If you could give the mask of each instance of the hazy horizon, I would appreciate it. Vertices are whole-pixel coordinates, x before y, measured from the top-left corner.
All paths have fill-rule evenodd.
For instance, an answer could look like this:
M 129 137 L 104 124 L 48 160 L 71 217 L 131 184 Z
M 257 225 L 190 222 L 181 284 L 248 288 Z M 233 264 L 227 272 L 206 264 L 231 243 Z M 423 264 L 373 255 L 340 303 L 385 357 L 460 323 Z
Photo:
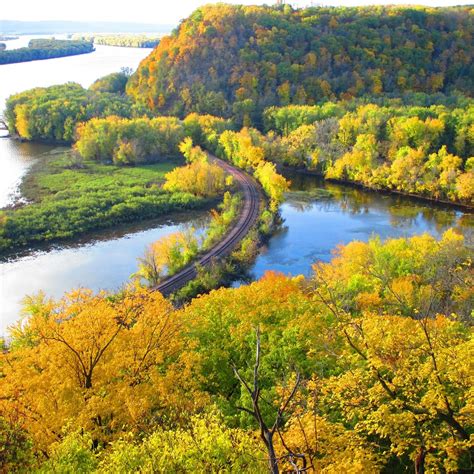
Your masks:
M 122 0 L 104 0 L 100 2 L 93 0 L 82 0 L 80 10 L 71 11 L 70 4 L 61 0 L 44 0 L 40 2 L 33 0 L 20 0 L 8 5 L 8 12 L 0 18 L 0 32 L 1 30 L 1 22 L 10 21 L 30 21 L 93 22 L 128 23 L 154 25 L 174 25 L 187 16 L 194 10 L 200 6 L 215 2 L 203 0 L 179 0 L 176 5 L 163 7 L 159 4 L 152 5 L 146 0 L 135 0 L 132 9 L 129 3 Z M 433 6 L 451 6 L 472 4 L 472 0 L 451 1 L 447 0 L 426 0 L 410 2 L 405 0 L 375 1 L 353 0 L 346 0 L 323 2 L 304 0 L 299 0 L 288 3 L 296 7 L 302 7 L 311 5 L 348 6 L 406 4 Z M 220 3 L 254 5 L 275 4 L 275 1 L 241 0 L 240 1 L 226 0 Z

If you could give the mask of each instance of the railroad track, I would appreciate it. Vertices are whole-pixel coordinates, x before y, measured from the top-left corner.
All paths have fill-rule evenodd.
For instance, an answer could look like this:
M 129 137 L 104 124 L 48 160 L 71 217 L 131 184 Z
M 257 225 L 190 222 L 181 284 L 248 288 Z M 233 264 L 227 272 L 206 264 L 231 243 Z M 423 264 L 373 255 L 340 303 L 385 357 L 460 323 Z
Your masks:
M 197 270 L 196 266 L 207 267 L 214 261 L 219 260 L 229 255 L 239 242 L 243 239 L 258 220 L 260 204 L 262 196 L 256 181 L 244 172 L 211 155 L 211 159 L 231 175 L 238 184 L 243 194 L 243 203 L 239 217 L 231 229 L 224 238 L 197 261 L 189 265 L 177 273 L 171 276 L 153 288 L 161 292 L 164 296 L 168 296 L 182 287 L 197 276 Z

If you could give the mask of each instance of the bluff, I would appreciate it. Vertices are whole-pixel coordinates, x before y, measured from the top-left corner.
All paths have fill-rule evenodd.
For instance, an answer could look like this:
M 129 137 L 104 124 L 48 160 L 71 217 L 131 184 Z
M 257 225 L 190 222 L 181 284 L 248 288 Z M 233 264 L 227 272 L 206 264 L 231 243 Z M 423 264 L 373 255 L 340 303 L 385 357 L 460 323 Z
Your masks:
M 196 112 L 235 117 L 242 122 L 258 121 L 262 110 L 271 105 L 311 104 L 327 100 L 387 94 L 397 95 L 418 92 L 472 95 L 474 89 L 473 32 L 474 7 L 431 8 L 423 7 L 377 6 L 353 8 L 328 8 L 322 7 L 294 10 L 289 7 L 234 6 L 220 4 L 201 7 L 180 24 L 170 36 L 166 37 L 142 63 L 130 80 L 127 88 L 128 94 L 158 113 L 181 115 Z

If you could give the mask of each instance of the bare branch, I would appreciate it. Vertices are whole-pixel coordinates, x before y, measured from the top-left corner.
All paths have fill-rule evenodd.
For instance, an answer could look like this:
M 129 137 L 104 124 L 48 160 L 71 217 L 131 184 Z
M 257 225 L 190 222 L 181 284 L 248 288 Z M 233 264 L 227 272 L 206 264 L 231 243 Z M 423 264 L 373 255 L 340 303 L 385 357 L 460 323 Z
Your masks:
M 297 376 L 295 384 L 290 394 L 287 398 L 283 405 L 279 409 L 274 424 L 272 428 L 272 433 L 274 433 L 276 429 L 277 429 L 282 418 L 289 404 L 295 395 L 298 389 L 301 382 L 301 377 L 299 373 L 297 373 Z

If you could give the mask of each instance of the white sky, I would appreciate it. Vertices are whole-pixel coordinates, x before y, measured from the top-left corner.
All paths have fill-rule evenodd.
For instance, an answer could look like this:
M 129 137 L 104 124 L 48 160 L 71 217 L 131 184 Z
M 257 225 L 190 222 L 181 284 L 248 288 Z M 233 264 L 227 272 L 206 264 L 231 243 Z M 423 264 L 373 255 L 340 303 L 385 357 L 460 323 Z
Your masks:
M 175 24 L 190 14 L 198 6 L 213 2 L 204 0 L 82 0 L 78 1 L 68 0 L 0 0 L 0 19 L 7 20 L 22 20 L 26 21 L 43 20 L 110 21 L 137 22 L 159 24 Z M 402 4 L 413 3 L 433 6 L 448 5 L 470 5 L 474 0 L 405 0 L 374 1 L 352 0 L 326 1 L 316 0 L 312 3 L 352 6 L 372 4 Z M 243 0 L 237 1 L 227 0 L 226 3 L 250 4 L 269 4 L 276 3 L 271 0 L 264 1 L 254 0 Z M 295 6 L 305 6 L 310 4 L 311 0 L 296 0 L 287 2 Z

